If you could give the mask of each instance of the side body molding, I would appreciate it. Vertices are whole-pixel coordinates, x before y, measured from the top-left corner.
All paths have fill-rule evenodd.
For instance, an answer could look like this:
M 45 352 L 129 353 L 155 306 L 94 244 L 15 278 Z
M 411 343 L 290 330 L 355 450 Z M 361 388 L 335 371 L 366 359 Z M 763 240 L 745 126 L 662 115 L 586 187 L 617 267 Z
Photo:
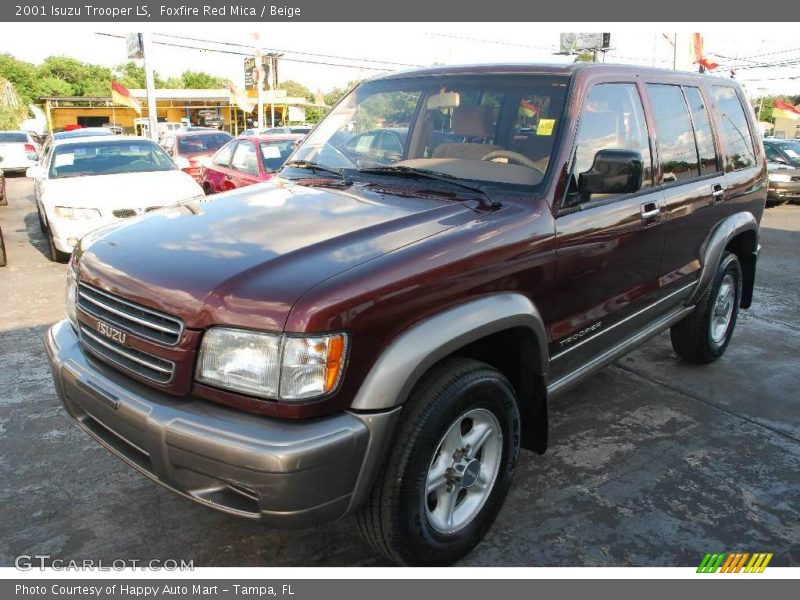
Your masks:
M 746 231 L 753 231 L 753 247 L 747 250 L 756 253 L 758 246 L 758 223 L 752 213 L 743 211 L 728 216 L 714 229 L 701 248 L 702 264 L 701 272 L 696 288 L 686 302 L 687 305 L 696 304 L 708 288 L 713 278 L 716 267 L 725 249 L 733 238 Z
M 538 354 L 534 368 L 546 377 L 549 363 L 546 328 L 538 310 L 528 298 L 518 293 L 498 293 L 465 303 L 428 318 L 410 328 L 393 341 L 382 354 L 370 371 L 351 405 L 353 410 L 384 410 L 403 404 L 420 377 L 434 364 L 460 348 L 488 335 L 512 328 L 522 327 L 530 329 L 538 345 Z

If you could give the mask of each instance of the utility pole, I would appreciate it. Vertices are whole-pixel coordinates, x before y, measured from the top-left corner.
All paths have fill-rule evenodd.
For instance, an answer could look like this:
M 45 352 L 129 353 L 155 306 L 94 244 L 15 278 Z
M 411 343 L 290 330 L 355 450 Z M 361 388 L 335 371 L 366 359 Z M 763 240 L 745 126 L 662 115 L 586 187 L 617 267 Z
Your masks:
M 673 43 L 673 70 L 677 70 L 677 44 L 678 34 L 676 33 L 674 34 Z
M 257 101 L 258 105 L 257 118 L 258 121 L 257 126 L 258 129 L 263 129 L 265 120 L 264 109 L 264 97 L 263 90 L 266 77 L 263 69 L 262 56 L 260 46 L 260 33 L 253 33 L 252 36 L 254 40 L 254 52 L 257 80 Z
M 155 91 L 151 34 L 150 32 L 142 32 L 142 45 L 145 76 L 149 128 L 149 136 L 151 140 L 158 142 L 157 123 L 157 113 Z

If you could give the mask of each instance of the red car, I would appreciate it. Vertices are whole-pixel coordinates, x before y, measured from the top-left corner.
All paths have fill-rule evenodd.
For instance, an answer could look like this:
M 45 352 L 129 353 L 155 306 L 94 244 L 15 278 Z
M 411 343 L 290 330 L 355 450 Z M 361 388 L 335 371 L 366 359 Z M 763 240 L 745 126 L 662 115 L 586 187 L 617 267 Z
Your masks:
M 220 149 L 202 169 L 201 185 L 207 194 L 217 193 L 269 180 L 282 165 L 293 151 L 298 140 L 302 139 L 305 135 L 295 134 L 273 134 L 271 135 L 256 135 L 237 138 Z
M 166 134 L 159 143 L 180 168 L 201 183 L 201 172 L 203 161 L 209 158 L 229 141 L 233 139 L 231 135 L 223 131 L 209 130 L 181 131 L 173 131 Z

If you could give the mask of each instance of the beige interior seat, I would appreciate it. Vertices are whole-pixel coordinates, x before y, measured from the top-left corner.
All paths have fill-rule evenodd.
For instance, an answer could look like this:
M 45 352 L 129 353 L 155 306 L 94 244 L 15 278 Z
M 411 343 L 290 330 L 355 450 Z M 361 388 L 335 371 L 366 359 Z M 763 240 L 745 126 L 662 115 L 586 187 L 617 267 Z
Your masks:
M 494 134 L 494 128 L 492 110 L 490 106 L 460 106 L 453 109 L 452 124 L 453 133 L 458 136 L 466 138 L 477 138 L 487 140 L 492 138 Z M 502 146 L 486 143 L 442 143 L 435 148 L 432 155 L 433 158 L 451 158 L 479 160 L 485 155 L 490 152 L 503 149 Z

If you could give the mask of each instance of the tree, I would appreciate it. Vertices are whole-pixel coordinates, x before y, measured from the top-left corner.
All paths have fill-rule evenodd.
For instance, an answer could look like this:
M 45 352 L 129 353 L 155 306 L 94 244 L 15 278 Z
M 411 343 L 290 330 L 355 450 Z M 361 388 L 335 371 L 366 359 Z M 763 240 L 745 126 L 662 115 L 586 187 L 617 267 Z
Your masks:
M 595 53 L 588 51 L 582 51 L 575 57 L 574 62 L 595 62 Z
M 37 67 L 33 64 L 21 61 L 9 54 L 0 54 L 0 77 L 12 83 L 15 87 L 16 91 L 23 103 L 27 104 L 35 101 L 39 98 L 34 90 L 35 83 L 37 79 Z
M 204 72 L 187 70 L 182 73 L 181 78 L 184 88 L 189 89 L 217 89 L 225 87 L 228 82 L 228 80 L 214 76 Z
M 21 120 L 25 117 L 27 110 L 16 90 L 13 84 L 6 79 L 0 77 L 0 130 L 18 129 Z
M 306 86 L 298 82 L 292 80 L 288 80 L 278 85 L 277 89 L 286 90 L 288 96 L 293 97 L 300 97 L 310 101 L 314 101 L 314 95 Z

